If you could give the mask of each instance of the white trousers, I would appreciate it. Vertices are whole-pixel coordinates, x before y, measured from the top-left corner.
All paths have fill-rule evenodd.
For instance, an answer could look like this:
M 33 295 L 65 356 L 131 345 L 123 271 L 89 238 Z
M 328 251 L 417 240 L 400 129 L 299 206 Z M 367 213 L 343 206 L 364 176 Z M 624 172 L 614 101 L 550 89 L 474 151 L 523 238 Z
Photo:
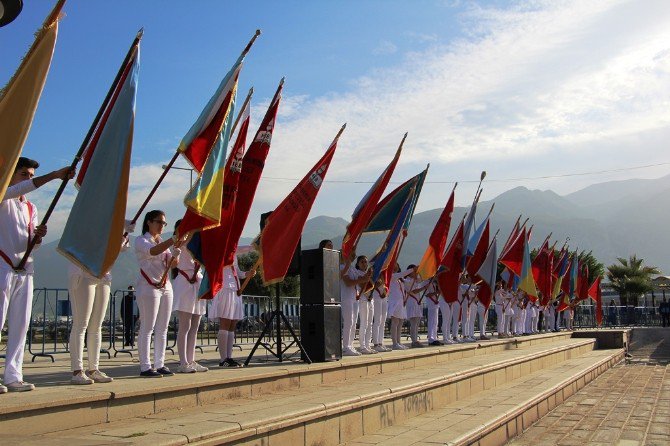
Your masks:
M 372 331 L 372 342 L 376 345 L 383 344 L 385 326 L 388 310 L 388 298 L 381 298 L 376 292 L 373 299 L 374 315 Z
M 341 312 L 343 321 L 342 338 L 344 350 L 348 349 L 353 350 L 353 341 L 355 336 L 356 322 L 358 315 L 358 302 L 353 298 L 343 298 L 341 304 Z
M 486 336 L 486 329 L 488 318 L 488 308 L 484 307 L 480 302 L 477 302 L 476 308 L 478 319 L 478 327 L 480 332 L 480 336 Z M 474 336 L 474 330 L 473 333 Z M 474 315 L 473 318 L 474 320 Z
M 442 314 L 442 329 L 443 339 L 445 342 L 452 339 L 451 329 L 452 317 L 452 310 L 451 305 L 443 299 L 439 299 L 439 307 Z
M 85 335 L 87 340 L 88 364 L 88 370 L 98 370 L 101 344 L 101 329 L 109 301 L 111 283 L 104 280 L 86 277 L 78 274 L 69 277 L 69 289 L 72 314 L 72 325 L 70 334 L 69 345 L 72 371 L 83 370 L 83 359 L 84 341 Z
M 505 333 L 505 316 L 503 312 L 503 305 L 499 304 L 495 304 L 495 308 L 497 319 L 497 331 L 498 335 L 504 335 Z
M 469 323 L 470 317 L 468 301 L 469 300 L 465 299 L 461 304 L 461 336 L 465 337 L 469 336 Z
M 0 333 L 4 327 L 5 321 L 9 323 L 5 362 L 4 379 L 4 384 L 23 381 L 22 369 L 27 332 L 31 316 L 33 288 L 33 275 L 17 273 L 11 270 L 0 269 Z
M 511 310 L 508 308 L 505 314 L 504 333 L 508 336 L 512 335 L 512 330 L 514 326 L 514 321 L 515 313 Z
M 428 333 L 427 331 L 428 342 L 435 342 L 438 338 L 437 334 L 438 330 L 439 308 L 439 303 L 435 304 L 432 300 L 428 299 L 427 302 L 427 327 Z
M 359 330 L 359 346 L 363 348 L 369 348 L 372 336 L 372 331 L 374 311 L 374 305 L 372 301 L 368 301 L 366 297 L 363 295 L 358 304 L 360 321 Z
M 150 353 L 151 338 L 154 333 L 154 367 L 158 369 L 164 366 L 165 352 L 167 341 L 167 334 L 168 326 L 172 309 L 172 303 L 173 297 L 171 289 L 149 290 L 151 292 L 145 292 L 144 287 L 138 287 L 136 299 L 140 316 L 140 328 L 138 338 L 138 349 L 141 371 L 145 371 L 151 369 Z
M 478 305 L 476 302 L 472 302 L 469 307 L 469 311 L 467 328 L 467 332 L 469 337 L 474 337 L 474 331 L 475 321 L 477 314 L 477 309 Z
M 459 319 L 461 312 L 461 303 L 457 300 L 451 304 L 452 316 L 451 330 L 453 339 L 458 339 Z

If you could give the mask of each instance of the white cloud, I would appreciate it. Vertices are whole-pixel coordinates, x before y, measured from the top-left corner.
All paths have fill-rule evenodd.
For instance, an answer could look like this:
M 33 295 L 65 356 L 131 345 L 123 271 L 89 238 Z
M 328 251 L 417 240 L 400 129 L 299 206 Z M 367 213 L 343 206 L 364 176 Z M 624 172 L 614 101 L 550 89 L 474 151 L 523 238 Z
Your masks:
M 396 45 L 390 41 L 384 40 L 379 43 L 371 52 L 375 55 L 388 55 L 395 54 L 398 49 Z

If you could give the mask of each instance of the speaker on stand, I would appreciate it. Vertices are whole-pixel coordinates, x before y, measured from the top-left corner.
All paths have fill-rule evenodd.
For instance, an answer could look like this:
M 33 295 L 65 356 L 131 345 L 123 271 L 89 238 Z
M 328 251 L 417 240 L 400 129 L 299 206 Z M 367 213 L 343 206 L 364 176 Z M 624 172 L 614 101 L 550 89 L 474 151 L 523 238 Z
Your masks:
M 301 257 L 300 294 L 300 321 L 301 341 L 306 353 L 313 362 L 322 362 L 342 359 L 341 330 L 340 281 L 339 272 L 339 251 L 323 249 L 302 250 Z

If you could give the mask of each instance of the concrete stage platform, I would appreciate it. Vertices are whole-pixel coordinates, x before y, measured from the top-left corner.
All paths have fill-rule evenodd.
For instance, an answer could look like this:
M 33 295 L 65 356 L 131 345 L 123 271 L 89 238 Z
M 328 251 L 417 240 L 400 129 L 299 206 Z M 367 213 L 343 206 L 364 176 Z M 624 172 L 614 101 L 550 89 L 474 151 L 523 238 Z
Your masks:
M 26 379 L 38 385 L 36 391 L 0 395 L 0 430 L 4 445 L 48 444 L 52 445 L 123 444 L 177 445 L 186 444 L 331 445 L 346 443 L 357 444 L 358 439 L 370 444 L 370 435 L 383 435 L 384 444 L 411 444 L 401 431 L 404 424 L 428 418 L 440 410 L 466 410 L 457 414 L 448 412 L 455 428 L 431 440 L 424 439 L 423 444 L 501 444 L 516 435 L 597 376 L 624 358 L 624 347 L 599 349 L 596 331 L 589 331 L 583 339 L 566 332 L 392 352 L 345 358 L 341 361 L 307 365 L 301 362 L 255 362 L 245 369 L 218 369 L 218 353 L 211 350 L 199 356 L 199 362 L 212 368 L 209 372 L 156 379 L 139 378 L 139 364 L 128 356 L 102 360 L 100 368 L 116 379 L 113 383 L 76 386 L 69 384 L 69 356 L 57 356 L 55 364 L 43 359 L 26 365 Z M 619 339 L 621 346 L 627 345 L 627 330 L 606 330 L 606 336 Z M 168 356 L 168 366 L 176 369 L 176 356 Z M 246 351 L 238 354 L 238 360 L 246 357 Z

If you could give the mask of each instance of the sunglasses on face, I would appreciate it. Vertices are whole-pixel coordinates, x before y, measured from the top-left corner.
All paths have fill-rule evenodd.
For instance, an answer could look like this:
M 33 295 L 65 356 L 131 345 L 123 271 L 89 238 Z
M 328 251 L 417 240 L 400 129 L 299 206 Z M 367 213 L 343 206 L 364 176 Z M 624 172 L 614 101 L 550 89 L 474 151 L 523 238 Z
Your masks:
M 151 220 L 152 222 L 157 223 L 161 225 L 163 227 L 167 226 L 167 222 L 162 220 Z

